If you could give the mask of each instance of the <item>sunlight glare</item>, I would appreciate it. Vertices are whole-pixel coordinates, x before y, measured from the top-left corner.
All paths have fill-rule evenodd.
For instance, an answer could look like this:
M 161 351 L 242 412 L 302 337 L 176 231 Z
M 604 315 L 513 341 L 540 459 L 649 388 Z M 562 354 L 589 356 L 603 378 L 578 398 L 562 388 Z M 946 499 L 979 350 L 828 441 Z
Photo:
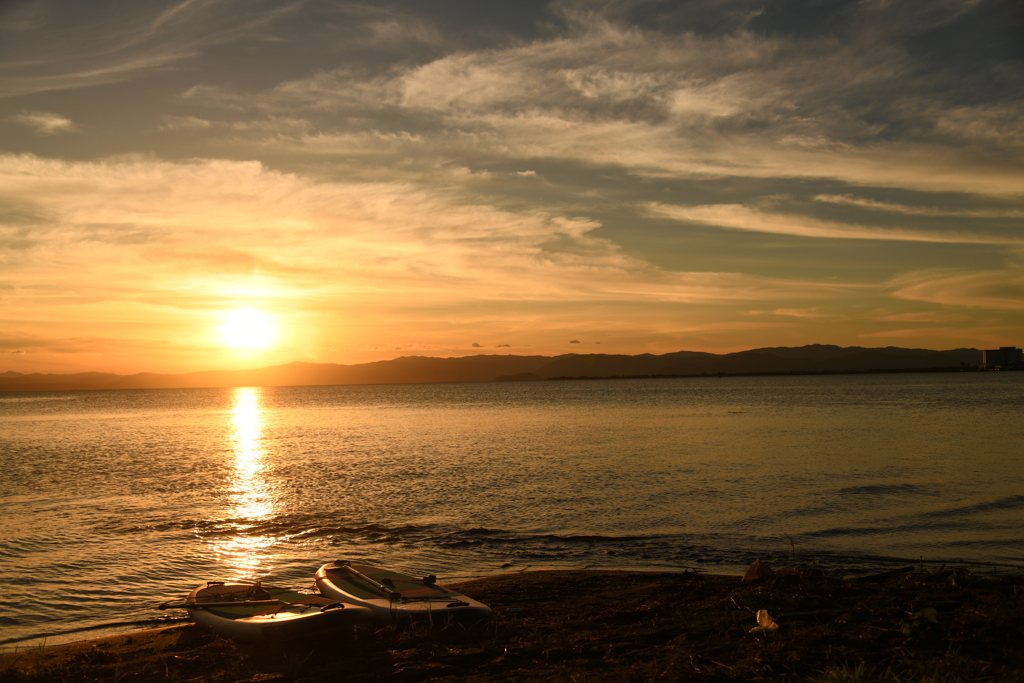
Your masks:
M 275 325 L 271 316 L 264 312 L 248 308 L 229 310 L 224 315 L 224 320 L 220 328 L 222 342 L 228 346 L 240 349 L 267 349 L 272 343 L 275 336 Z
M 231 412 L 233 431 L 234 473 L 232 479 L 231 506 L 225 511 L 228 518 L 233 520 L 237 532 L 234 536 L 219 538 L 214 544 L 213 551 L 225 565 L 233 569 L 238 577 L 258 576 L 263 568 L 263 556 L 276 540 L 271 535 L 252 533 L 257 526 L 275 513 L 274 494 L 264 477 L 266 466 L 264 460 L 262 390 L 254 387 L 234 388 L 234 406 Z

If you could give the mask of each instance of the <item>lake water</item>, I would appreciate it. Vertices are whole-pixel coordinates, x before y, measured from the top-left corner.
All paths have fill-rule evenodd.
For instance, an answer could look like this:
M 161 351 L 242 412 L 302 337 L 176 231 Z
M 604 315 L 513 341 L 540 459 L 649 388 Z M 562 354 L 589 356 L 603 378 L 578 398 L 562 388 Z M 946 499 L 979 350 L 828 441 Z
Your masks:
M 154 608 L 207 580 L 246 577 L 297 587 L 309 586 L 319 564 L 338 558 L 368 560 L 446 580 L 544 568 L 638 568 L 740 572 L 756 557 L 777 566 L 810 561 L 835 574 L 851 574 L 915 561 L 1024 564 L 1024 419 L 1024 372 L 571 381 L 557 382 L 68 392 L 0 394 L 0 643 L 92 637 L 102 629 L 153 626 L 153 619 L 178 619 Z

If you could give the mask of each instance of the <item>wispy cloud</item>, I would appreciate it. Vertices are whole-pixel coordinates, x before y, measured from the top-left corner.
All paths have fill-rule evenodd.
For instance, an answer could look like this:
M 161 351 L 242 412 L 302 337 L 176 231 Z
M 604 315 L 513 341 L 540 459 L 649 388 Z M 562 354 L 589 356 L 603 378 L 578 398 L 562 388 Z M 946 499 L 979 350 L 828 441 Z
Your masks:
M 891 314 L 881 316 L 877 319 L 884 321 L 903 322 L 926 323 L 944 323 L 948 324 L 968 322 L 973 319 L 969 316 L 948 312 L 927 311 L 929 312 L 919 312 Z
M 1024 269 L 1012 268 L 1003 270 L 979 271 L 936 269 L 909 272 L 894 278 L 889 284 L 895 296 L 905 299 L 957 306 L 976 308 L 1024 310 Z
M 922 327 L 918 328 L 909 328 L 893 330 L 886 330 L 875 332 L 857 334 L 859 338 L 869 339 L 874 338 L 892 339 L 907 338 L 925 338 L 930 339 L 943 338 L 952 339 L 977 338 L 978 332 L 966 333 L 963 328 L 955 327 Z
M 163 115 L 160 130 L 168 131 L 191 130 L 203 130 L 211 128 L 213 124 L 210 121 L 193 116 L 181 116 Z
M 659 216 L 681 221 L 715 226 L 729 229 L 818 238 L 955 243 L 1015 245 L 1024 244 L 1024 237 L 1009 237 L 885 228 L 821 220 L 798 215 L 769 213 L 734 204 L 683 206 L 649 203 L 645 208 L 653 216 Z
M 414 65 L 398 64 L 382 73 L 346 67 L 287 82 L 254 96 L 211 88 L 201 91 L 206 103 L 221 102 L 288 121 L 314 111 L 333 112 L 349 121 L 372 120 L 375 130 L 330 130 L 335 124 L 326 120 L 297 137 L 294 130 L 267 131 L 263 141 L 301 154 L 319 148 L 311 141 L 333 141 L 336 154 L 372 133 L 407 134 L 418 140 L 417 158 L 438 161 L 481 158 L 544 159 L 619 166 L 639 176 L 657 178 L 737 177 L 835 180 L 852 185 L 1015 197 L 1024 185 L 1024 164 L 1010 151 L 1021 98 L 985 108 L 986 125 L 971 124 L 971 110 L 948 103 L 957 94 L 935 86 L 936 74 L 918 75 L 919 66 L 907 52 L 863 16 L 850 25 L 854 36 L 845 42 L 826 35 L 800 39 L 756 34 L 744 29 L 715 34 L 655 32 L 621 24 L 597 12 L 567 8 L 571 33 L 495 49 L 457 51 Z M 930 12 L 928 22 L 960 15 L 966 8 L 957 6 Z M 914 32 L 911 21 L 893 29 Z
M 198 57 L 207 49 L 254 35 L 259 29 L 296 10 L 294 4 L 279 6 L 260 0 L 245 3 L 234 0 L 185 0 L 167 9 L 153 11 L 151 5 L 117 6 L 115 11 L 101 2 L 92 3 L 88 27 L 83 30 L 81 14 L 68 12 L 57 4 L 43 6 L 29 21 L 19 22 L 4 34 L 5 47 L 11 54 L 32 55 L 32 59 L 8 60 L 0 70 L 0 97 L 16 97 L 36 93 L 82 88 L 125 81 L 181 61 Z
M 809 319 L 820 318 L 824 316 L 821 310 L 817 308 L 811 308 L 807 309 L 786 309 L 764 310 L 754 310 L 746 311 L 745 314 L 757 316 L 764 315 L 769 315 Z
M 1024 218 L 1024 210 L 1010 209 L 980 209 L 976 210 L 956 209 L 951 209 L 923 206 L 912 206 L 857 197 L 849 194 L 841 195 L 818 194 L 813 201 L 858 207 L 873 210 L 908 215 L 938 217 L 1002 218 Z
M 269 170 L 254 162 L 202 161 L 171 163 L 142 158 L 95 163 L 56 162 L 29 156 L 0 157 L 0 177 L 5 193 L 45 208 L 46 221 L 4 230 L 0 237 L 27 239 L 37 246 L 10 254 L 8 276 L 57 288 L 31 297 L 73 297 L 77 288 L 66 275 L 71 270 L 79 280 L 93 280 L 88 299 L 119 297 L 189 306 L 205 298 L 228 297 L 229 286 L 241 273 L 274 280 L 276 293 L 285 299 L 300 293 L 309 306 L 331 306 L 332 297 L 379 302 L 414 287 L 424 302 L 482 300 L 695 302 L 824 296 L 842 286 L 827 283 L 811 290 L 805 282 L 736 273 L 669 272 L 627 254 L 611 241 L 592 235 L 599 224 L 589 219 L 532 209 L 516 212 L 472 201 L 456 189 L 429 189 L 401 183 L 321 182 Z M 65 264 L 58 273 L 51 264 Z
M 76 125 L 69 119 L 56 113 L 27 111 L 10 118 L 17 123 L 29 126 L 35 129 L 37 133 L 45 135 L 52 135 L 76 131 Z

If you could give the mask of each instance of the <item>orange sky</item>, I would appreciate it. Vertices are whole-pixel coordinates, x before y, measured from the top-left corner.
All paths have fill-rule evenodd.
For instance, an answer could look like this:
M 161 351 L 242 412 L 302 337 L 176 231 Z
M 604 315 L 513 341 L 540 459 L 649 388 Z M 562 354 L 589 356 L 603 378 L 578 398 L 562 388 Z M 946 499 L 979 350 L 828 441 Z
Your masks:
M 303 361 L 355 363 L 407 355 L 717 352 L 814 343 L 935 348 L 1017 346 L 1024 342 L 1024 63 L 1013 17 L 992 3 L 837 2 L 811 12 L 801 3 L 628 3 L 539 2 L 457 5 L 190 1 L 132 5 L 22 0 L 0 8 L 0 372 L 179 372 Z M 244 309 L 250 322 L 229 322 Z

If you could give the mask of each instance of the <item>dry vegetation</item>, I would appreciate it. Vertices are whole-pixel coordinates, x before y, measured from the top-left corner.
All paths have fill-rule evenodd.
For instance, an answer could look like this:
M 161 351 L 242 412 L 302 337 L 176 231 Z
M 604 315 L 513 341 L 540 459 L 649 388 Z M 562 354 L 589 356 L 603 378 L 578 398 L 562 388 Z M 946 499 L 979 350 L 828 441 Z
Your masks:
M 960 568 L 929 573 L 897 572 L 854 580 L 830 579 L 808 573 L 744 583 L 737 577 L 684 574 L 590 571 L 537 572 L 497 576 L 459 584 L 462 591 L 495 607 L 495 619 L 483 624 L 396 628 L 357 628 L 324 640 L 283 645 L 243 645 L 217 638 L 193 626 L 181 626 L 56 647 L 29 650 L 0 656 L 0 682 L 89 682 L 126 683 L 158 681 L 229 683 L 483 681 L 564 682 L 647 681 L 775 681 L 931 683 L 1024 681 L 1024 575 L 978 576 Z M 781 627 L 763 636 L 750 634 L 758 609 L 766 609 Z

